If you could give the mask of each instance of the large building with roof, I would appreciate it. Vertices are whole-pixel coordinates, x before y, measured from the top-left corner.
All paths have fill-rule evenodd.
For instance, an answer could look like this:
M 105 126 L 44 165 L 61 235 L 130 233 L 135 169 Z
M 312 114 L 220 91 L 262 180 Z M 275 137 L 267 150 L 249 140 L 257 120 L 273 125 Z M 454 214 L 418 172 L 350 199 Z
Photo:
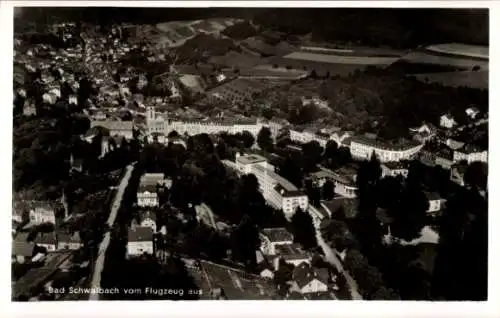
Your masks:
M 362 136 L 356 136 L 351 139 L 350 146 L 350 151 L 353 158 L 360 160 L 369 160 L 374 152 L 381 162 L 392 162 L 411 159 L 420 151 L 423 146 L 423 144 L 413 140 L 408 140 L 393 142 L 389 142 L 373 138 Z
M 243 156 L 237 155 L 235 165 L 222 162 L 230 168 L 235 168 L 240 174 L 254 174 L 259 182 L 259 186 L 262 193 L 267 202 L 276 209 L 283 210 L 286 218 L 291 218 L 299 206 L 302 210 L 306 211 L 309 205 L 308 196 L 290 182 L 276 173 L 273 166 L 263 157 L 258 155 L 253 154 Z
M 343 197 L 349 198 L 353 198 L 357 196 L 356 175 L 356 170 L 346 167 L 341 168 L 334 171 L 320 166 L 320 170 L 311 174 L 310 176 L 312 181 L 316 186 L 321 187 L 324 185 L 327 180 L 334 182 L 334 193 Z
M 91 128 L 96 127 L 102 127 L 108 129 L 110 136 L 122 136 L 129 140 L 133 138 L 133 131 L 134 125 L 133 121 L 106 120 L 101 120 L 97 121 L 91 121 Z

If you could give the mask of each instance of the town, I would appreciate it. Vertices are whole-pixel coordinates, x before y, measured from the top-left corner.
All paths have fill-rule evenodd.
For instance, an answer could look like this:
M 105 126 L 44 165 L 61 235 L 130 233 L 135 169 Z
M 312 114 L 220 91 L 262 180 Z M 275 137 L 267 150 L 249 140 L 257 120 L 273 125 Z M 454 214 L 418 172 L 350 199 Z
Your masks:
M 297 12 L 282 10 L 288 17 L 279 23 L 271 11 L 244 18 L 210 18 L 152 23 L 66 21 L 53 17 L 42 22 L 29 18 L 14 22 L 14 92 L 12 250 L 12 301 L 74 300 L 485 300 L 487 292 L 488 124 L 488 43 L 429 42 L 402 42 L 376 34 L 353 42 L 351 33 L 339 31 L 336 43 L 329 40 L 328 30 L 303 32 L 289 25 Z M 383 23 L 375 18 L 366 19 L 366 25 Z

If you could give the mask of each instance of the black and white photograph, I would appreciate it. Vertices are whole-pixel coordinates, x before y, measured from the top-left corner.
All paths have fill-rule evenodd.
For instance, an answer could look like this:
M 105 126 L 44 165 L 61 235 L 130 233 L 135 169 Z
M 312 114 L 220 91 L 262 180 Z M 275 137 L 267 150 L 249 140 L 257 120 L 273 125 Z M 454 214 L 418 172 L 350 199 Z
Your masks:
M 13 72 L 11 81 L 13 94 L 12 163 L 11 302 L 193 300 L 469 301 L 488 301 L 488 182 L 490 9 L 474 7 L 446 8 L 336 7 L 333 1 L 330 7 L 220 7 L 113 7 L 15 6 L 13 12 Z

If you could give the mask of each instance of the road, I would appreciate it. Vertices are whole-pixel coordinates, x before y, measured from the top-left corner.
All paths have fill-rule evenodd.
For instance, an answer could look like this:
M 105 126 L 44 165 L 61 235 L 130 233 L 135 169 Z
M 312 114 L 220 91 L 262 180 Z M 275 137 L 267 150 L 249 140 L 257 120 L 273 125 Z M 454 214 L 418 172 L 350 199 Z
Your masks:
M 96 262 L 95 263 L 94 270 L 91 283 L 91 288 L 99 288 L 101 283 L 101 276 L 104 265 L 106 252 L 110 242 L 111 236 L 111 231 L 113 227 L 126 188 L 129 182 L 135 163 L 134 163 L 126 167 L 126 171 L 123 177 L 120 182 L 119 186 L 112 204 L 110 214 L 107 222 L 108 230 L 105 234 L 103 239 L 99 247 L 99 249 Z M 91 293 L 89 299 L 90 300 L 99 300 L 99 293 Z
M 357 284 L 355 281 L 347 271 L 345 271 L 341 262 L 333 250 L 325 241 L 322 236 L 320 228 L 320 222 L 313 222 L 316 230 L 316 236 L 318 244 L 322 249 L 324 253 L 326 260 L 331 264 L 336 267 L 339 273 L 343 274 L 349 287 L 349 290 L 351 294 L 351 298 L 354 300 L 361 300 L 363 299 L 359 292 L 358 293 Z

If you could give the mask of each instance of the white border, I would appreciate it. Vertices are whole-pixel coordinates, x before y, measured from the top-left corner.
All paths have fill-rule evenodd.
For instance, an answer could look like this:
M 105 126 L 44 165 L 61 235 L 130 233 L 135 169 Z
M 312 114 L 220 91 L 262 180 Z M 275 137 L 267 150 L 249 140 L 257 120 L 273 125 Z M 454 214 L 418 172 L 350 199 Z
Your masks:
M 492 36 L 493 30 L 500 30 L 500 5 L 490 1 L 457 1 L 453 3 L 448 1 L 319 1 L 315 2 L 295 1 L 220 1 L 216 2 L 194 1 L 121 1 L 0 1 L 0 57 L 1 69 L 0 102 L 2 139 L 1 173 L 2 199 L 2 224 L 7 225 L 1 233 L 0 244 L 4 245 L 3 251 L 10 251 L 10 217 L 12 186 L 12 67 L 13 28 L 12 19 L 14 6 L 81 6 L 150 7 L 330 7 L 424 7 L 469 8 L 490 7 L 490 106 L 490 137 L 493 141 L 490 148 L 489 187 L 490 194 L 489 247 L 489 301 L 481 303 L 471 302 L 436 303 L 424 302 L 395 302 L 317 301 L 313 302 L 293 301 L 280 302 L 266 301 L 239 301 L 217 302 L 206 301 L 190 302 L 122 302 L 10 303 L 10 257 L 4 256 L 2 263 L 0 291 L 4 304 L 0 305 L 0 316 L 15 317 L 119 317 L 218 317 L 262 316 L 311 317 L 365 317 L 372 316 L 385 318 L 406 316 L 413 317 L 500 317 L 500 306 L 495 301 L 500 300 L 497 286 L 500 282 L 498 272 L 500 266 L 497 255 L 493 251 L 500 251 L 498 236 L 499 214 L 495 208 L 499 202 L 496 195 L 499 170 L 494 164 L 500 160 L 500 155 L 495 142 L 500 125 L 497 114 L 500 103 L 498 85 L 500 68 L 498 64 L 500 53 L 499 41 Z M 472 275 L 466 271 L 464 275 Z

